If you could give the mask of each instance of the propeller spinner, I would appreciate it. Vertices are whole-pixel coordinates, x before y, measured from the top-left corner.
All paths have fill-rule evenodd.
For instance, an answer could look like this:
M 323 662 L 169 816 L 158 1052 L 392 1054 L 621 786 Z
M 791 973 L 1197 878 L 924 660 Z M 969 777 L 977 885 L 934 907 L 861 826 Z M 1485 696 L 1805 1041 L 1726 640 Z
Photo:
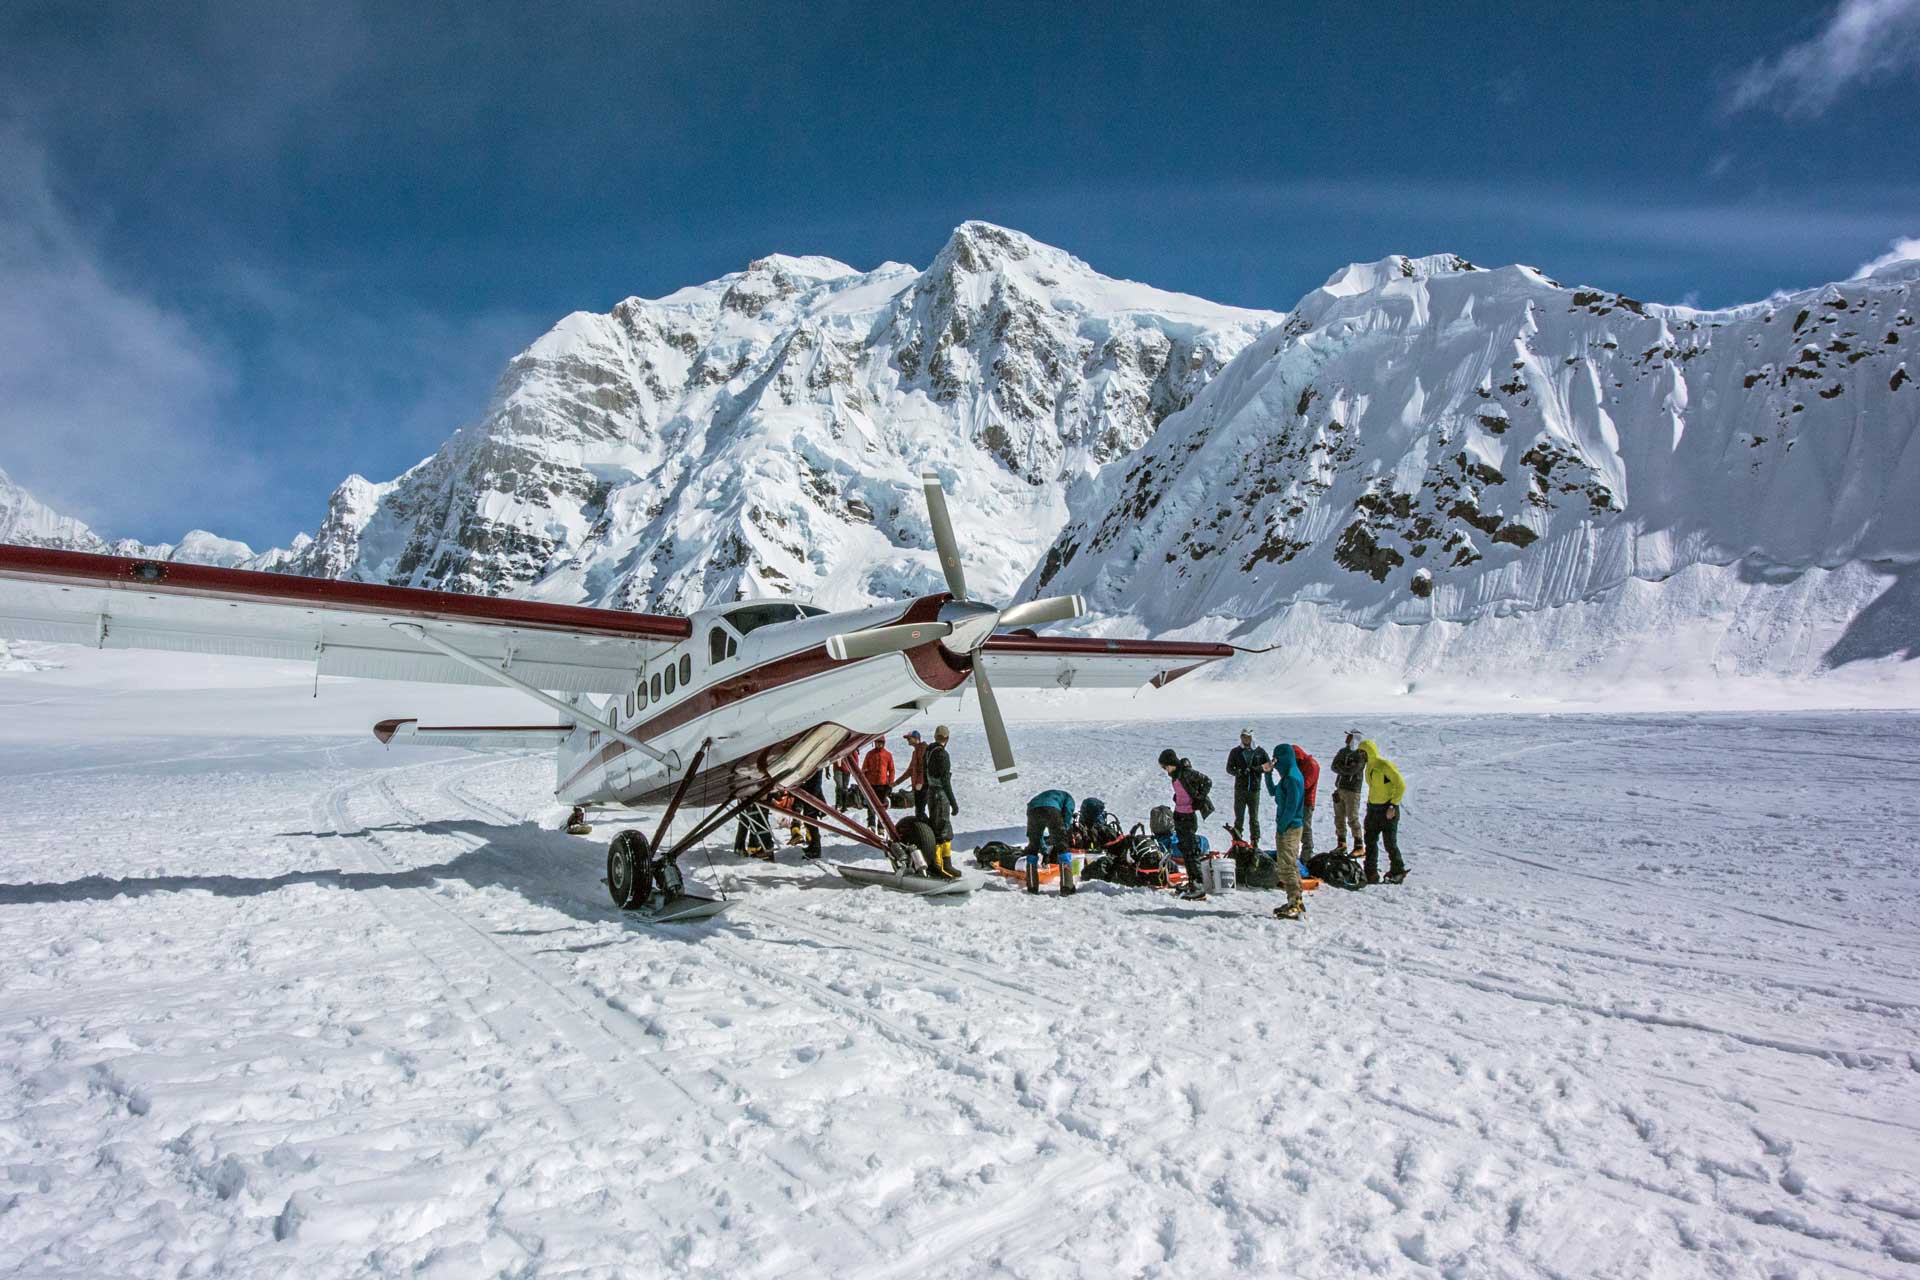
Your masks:
M 953 602 L 943 608 L 938 623 L 870 628 L 833 637 L 828 643 L 829 652 L 835 659 L 846 660 L 902 650 L 936 637 L 952 652 L 971 656 L 973 679 L 979 698 L 980 710 L 997 779 L 1004 782 L 1017 778 L 1018 771 L 982 649 L 995 631 L 1008 627 L 1029 626 L 1077 618 L 1086 612 L 1084 599 L 1077 595 L 1050 597 L 999 608 L 969 599 L 960 552 L 938 474 L 925 470 L 922 480 L 936 547 Z

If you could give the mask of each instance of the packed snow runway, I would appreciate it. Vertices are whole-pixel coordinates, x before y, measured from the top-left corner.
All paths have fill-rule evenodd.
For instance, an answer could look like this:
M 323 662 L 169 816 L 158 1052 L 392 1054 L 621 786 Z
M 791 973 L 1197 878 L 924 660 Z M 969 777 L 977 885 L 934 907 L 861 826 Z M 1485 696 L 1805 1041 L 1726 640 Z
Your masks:
M 391 753 L 357 737 L 221 736 L 218 710 L 166 731 L 178 693 L 49 683 L 45 673 L 0 676 L 0 1271 L 39 1276 L 220 1274 L 1036 1276 L 1824 1276 L 1911 1274 L 1920 1254 L 1920 720 L 1910 716 L 1367 718 L 1411 785 L 1402 833 L 1413 875 L 1405 887 L 1311 893 L 1304 923 L 1274 921 L 1275 893 L 1240 892 L 1195 905 L 1098 884 L 1070 901 L 993 886 L 955 903 L 850 888 L 823 868 L 688 855 L 686 870 L 743 902 L 710 926 L 646 928 L 610 907 L 602 884 L 604 839 L 558 835 L 545 758 Z M 1025 796 L 1050 784 L 1099 795 L 1131 822 L 1163 798 L 1154 753 L 1171 743 L 1218 779 L 1237 723 L 1016 722 L 1022 781 L 994 787 L 972 715 L 949 706 L 962 806 L 956 850 L 1020 834 Z M 1298 740 L 1330 759 L 1338 721 L 1254 716 L 1264 743 Z

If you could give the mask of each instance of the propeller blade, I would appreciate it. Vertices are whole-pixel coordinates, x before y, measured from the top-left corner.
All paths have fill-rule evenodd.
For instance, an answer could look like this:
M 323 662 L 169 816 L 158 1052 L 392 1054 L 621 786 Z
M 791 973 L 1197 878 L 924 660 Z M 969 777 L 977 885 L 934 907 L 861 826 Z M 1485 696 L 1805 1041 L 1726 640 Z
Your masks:
M 951 624 L 931 620 L 927 622 L 875 627 L 833 635 L 825 642 L 829 656 L 837 661 L 852 661 L 903 650 L 947 636 L 952 630 Z
M 953 530 L 943 489 L 938 474 L 929 470 L 922 473 L 923 487 L 933 534 L 949 590 L 956 599 L 964 600 L 968 598 L 957 540 Z
M 1002 628 L 1035 625 L 1078 618 L 1087 612 L 1084 597 L 1077 595 L 1044 598 L 1011 606 L 1001 612 L 997 626 Z
M 983 657 L 976 656 L 973 667 L 973 678 L 979 700 L 981 714 L 997 779 L 1003 783 L 1014 780 L 1018 776 L 1013 754 L 996 698 L 987 676 Z

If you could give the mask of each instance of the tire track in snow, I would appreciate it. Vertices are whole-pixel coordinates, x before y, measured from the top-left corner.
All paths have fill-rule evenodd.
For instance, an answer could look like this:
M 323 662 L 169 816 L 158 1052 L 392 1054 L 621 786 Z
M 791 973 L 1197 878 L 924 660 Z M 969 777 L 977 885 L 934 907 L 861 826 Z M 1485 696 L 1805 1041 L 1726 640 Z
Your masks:
M 518 955 L 426 888 L 401 891 L 413 904 L 394 925 L 409 936 L 432 933 L 462 952 L 489 977 L 501 977 L 521 990 L 508 1001 L 526 1009 L 539 1009 L 553 1018 L 553 1030 L 580 1054 L 584 1070 L 602 1080 L 600 1096 L 627 1101 L 636 1095 L 630 1081 L 608 1078 L 605 1063 L 634 1062 L 655 1077 L 662 1094 L 678 1095 L 690 1107 L 705 1114 L 720 1132 L 734 1132 L 739 1125 L 758 1130 L 758 1123 L 730 1100 L 701 1095 L 681 1076 L 659 1066 L 660 1051 L 634 1039 L 643 1033 L 611 994 L 596 992 L 604 1006 L 620 1014 L 617 1020 L 603 1015 L 541 971 L 538 961 Z M 343 786 L 330 798 L 337 827 L 344 836 L 355 823 L 344 801 L 345 793 L 370 784 L 393 810 L 417 825 L 430 825 L 430 820 L 395 795 L 388 774 Z M 805 1247 L 796 1247 L 819 1273 L 845 1241 L 813 1215 L 803 1216 Z M 819 1191 L 820 1173 L 798 1169 L 765 1147 L 739 1151 L 736 1158 L 764 1160 L 805 1191 Z M 378 830 L 363 829 L 368 856 L 384 870 L 397 870 L 399 854 Z M 739 1167 L 755 1184 L 747 1202 L 786 1203 L 782 1188 L 761 1175 Z M 685 1118 L 677 1109 L 664 1109 L 649 1099 L 658 1121 L 669 1130 Z M 877 1249 L 883 1247 L 862 1225 L 837 1212 L 842 1224 Z M 661 1242 L 673 1241 L 681 1231 L 662 1219 Z M 760 1259 L 778 1275 L 787 1264 L 778 1255 Z M 596 1062 L 589 1045 L 596 1041 L 612 1055 Z M 476 847 L 472 840 L 452 832 L 435 836 Z M 595 1130 L 576 1118 L 570 1133 L 589 1134 Z M 428 962 L 446 973 L 445 963 L 421 947 Z M 751 1093 L 725 1080 L 738 1093 Z
M 911 1276 L 945 1258 L 1016 1228 L 1022 1254 L 1045 1254 L 1077 1228 L 1077 1215 L 1037 1191 L 1071 1194 L 1078 1204 L 1086 1205 L 1097 1192 L 1126 1178 L 1164 1184 L 1166 1168 L 1217 1139 L 1177 1117 L 1151 1130 L 1105 1139 L 1043 1110 L 1040 1100 L 1022 1101 L 1021 1072 L 1006 1068 L 1000 1090 L 989 1089 L 990 1073 L 941 1042 L 811 978 L 789 973 L 745 955 L 736 943 L 711 934 L 702 941 L 709 953 L 723 957 L 736 980 L 755 985 L 778 1000 L 796 993 L 840 1023 L 861 1022 L 895 1047 L 920 1056 L 944 1072 L 942 1091 L 951 1098 L 955 1081 L 968 1081 L 969 1106 L 977 1116 L 1000 1114 L 1011 1097 L 1031 1113 L 1050 1116 L 1049 1141 L 1070 1143 L 1083 1149 L 1077 1157 L 1052 1156 L 1037 1176 L 1021 1179 L 1007 1198 L 985 1210 L 975 1203 L 963 1205 L 933 1223 L 915 1226 L 908 1252 L 855 1274 L 865 1277 Z M 1011 992 L 1050 1017 L 1058 1017 L 1060 1006 L 1023 987 L 967 967 L 977 981 L 952 983 L 998 1004 Z M 489 763 L 443 779 L 438 793 L 485 821 L 497 821 L 508 815 L 496 805 L 477 801 L 458 786 L 460 780 L 495 766 Z M 799 913 L 757 901 L 754 908 L 819 939 L 839 944 L 849 936 Z M 856 950 L 924 973 L 929 953 L 903 954 L 884 947 L 847 942 Z M 1041 1230 L 1043 1220 L 1056 1229 Z

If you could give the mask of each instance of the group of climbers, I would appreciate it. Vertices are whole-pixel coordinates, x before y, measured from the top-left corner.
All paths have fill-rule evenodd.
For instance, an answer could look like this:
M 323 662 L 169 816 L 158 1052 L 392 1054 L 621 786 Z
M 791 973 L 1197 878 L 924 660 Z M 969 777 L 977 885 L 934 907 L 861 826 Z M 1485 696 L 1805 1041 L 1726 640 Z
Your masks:
M 1286 901 L 1274 914 L 1287 920 L 1304 914 L 1302 866 L 1334 865 L 1326 860 L 1365 859 L 1352 873 L 1351 887 L 1403 882 L 1408 873 L 1398 842 L 1399 811 L 1407 789 L 1403 776 L 1372 740 L 1350 730 L 1332 759 L 1336 847 L 1324 856 L 1315 853 L 1313 825 L 1321 766 L 1302 745 L 1281 742 L 1270 751 L 1256 744 L 1253 729 L 1244 727 L 1224 766 L 1233 781 L 1233 833 L 1237 854 L 1261 855 L 1263 797 L 1272 804 L 1274 838 L 1270 884 L 1285 891 Z M 950 879 L 959 876 L 952 862 L 953 819 L 960 811 L 953 788 L 948 726 L 941 725 L 929 744 L 916 729 L 905 734 L 910 753 L 904 776 L 914 815 L 931 829 L 934 851 L 926 858 L 928 874 Z M 1170 844 L 1185 870 L 1180 895 L 1193 900 L 1206 897 L 1199 824 L 1214 812 L 1210 778 L 1171 747 L 1160 752 L 1157 763 L 1171 785 Z M 1083 816 L 1070 792 L 1055 788 L 1036 794 L 1027 804 L 1026 848 L 1029 888 L 1038 891 L 1038 867 L 1050 854 L 1054 862 L 1075 843 L 1069 832 L 1079 832 L 1082 848 L 1107 815 Z M 856 788 L 865 802 L 869 827 L 883 829 L 883 810 L 909 803 L 895 793 L 903 778 L 884 737 L 878 737 L 863 754 L 834 762 L 835 808 L 847 809 Z M 751 806 L 741 815 L 736 850 L 770 857 L 773 844 L 765 806 Z M 805 842 L 807 858 L 819 857 L 819 827 L 803 818 L 807 807 L 775 798 L 770 805 L 794 809 L 794 843 Z M 818 773 L 798 786 L 818 800 L 825 793 Z M 1072 872 L 1062 866 L 1061 891 L 1072 892 Z M 1377 864 L 1381 844 L 1390 860 L 1384 877 Z M 1123 835 L 1114 823 L 1112 839 Z

